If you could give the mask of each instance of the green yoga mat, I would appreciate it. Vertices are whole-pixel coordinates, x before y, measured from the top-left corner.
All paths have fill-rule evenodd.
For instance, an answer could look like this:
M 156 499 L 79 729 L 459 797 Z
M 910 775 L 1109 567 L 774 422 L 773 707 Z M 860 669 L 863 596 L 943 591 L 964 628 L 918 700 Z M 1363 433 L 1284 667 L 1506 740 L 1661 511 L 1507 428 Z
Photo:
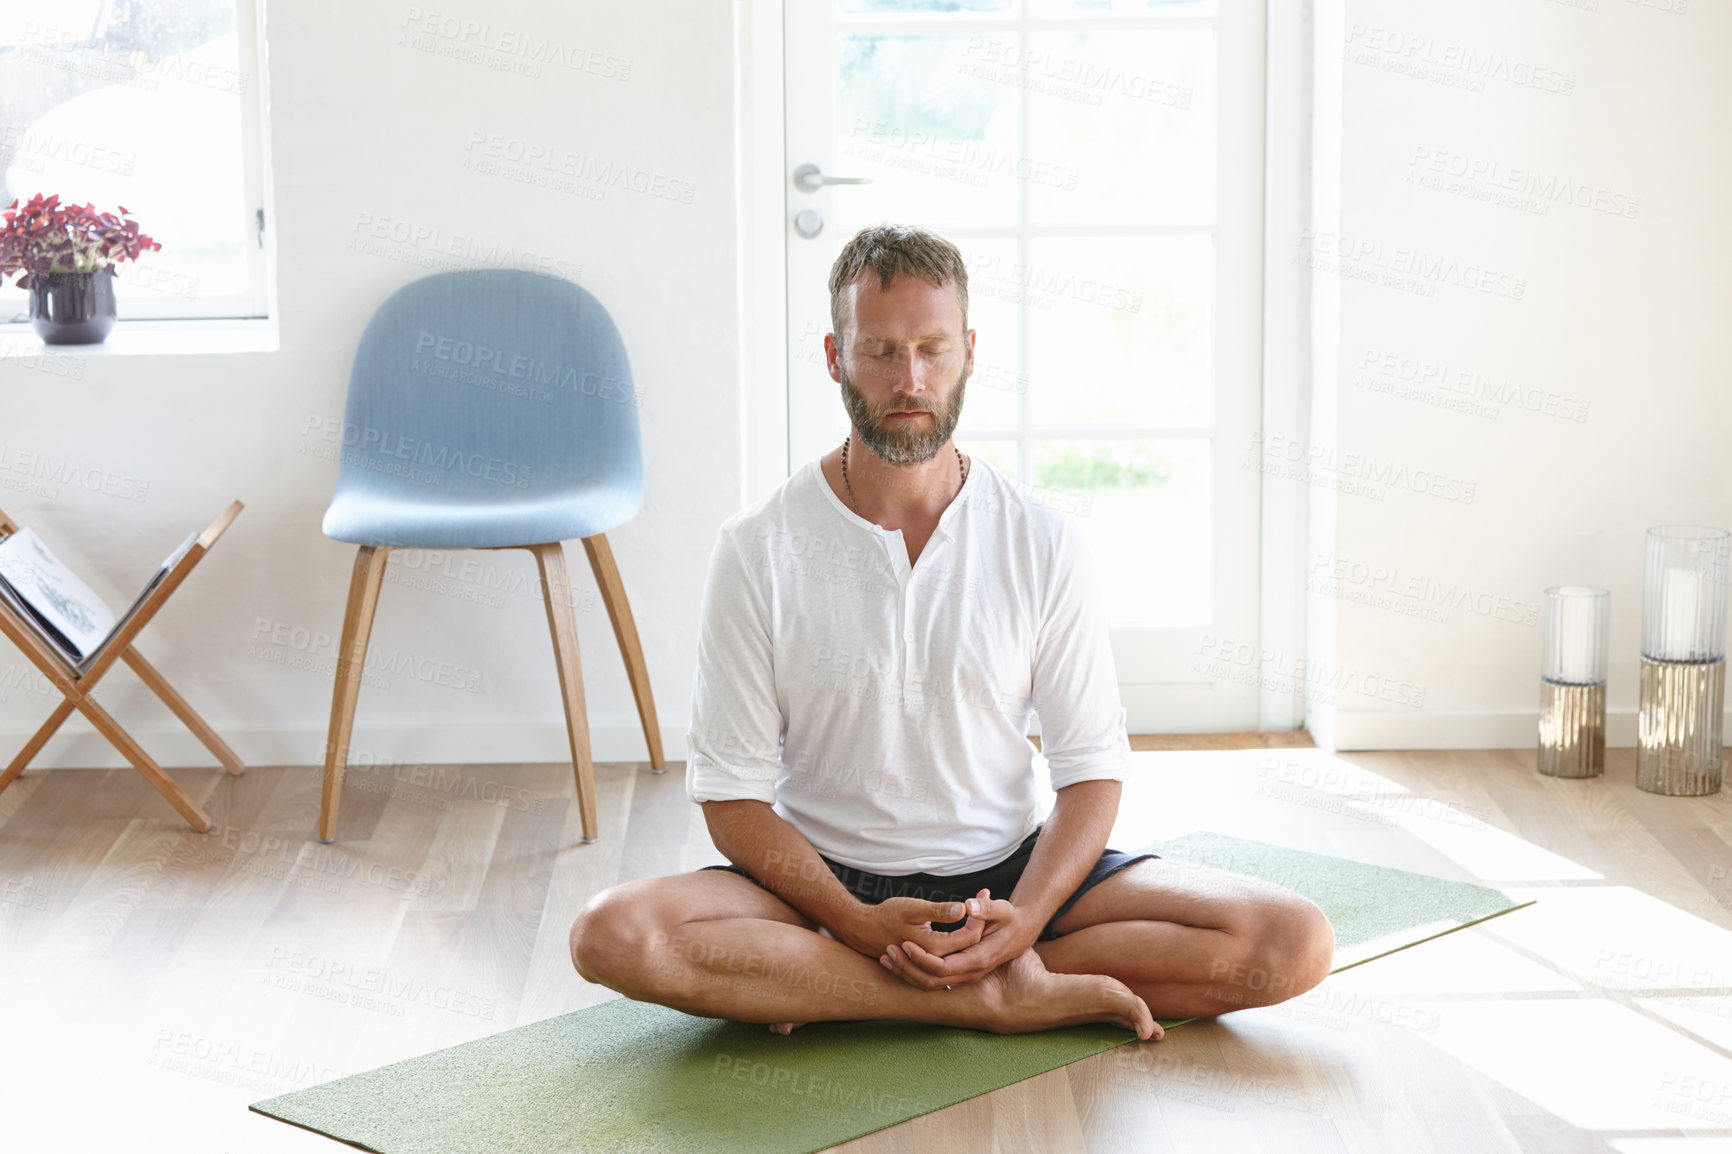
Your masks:
M 755 1025 L 719 1021 L 621 999 L 250 1105 L 250 1109 L 381 1154 L 485 1154 L 656 1151 L 798 1154 L 823 1149 L 1132 1041 L 1129 1031 L 1105 1026 L 1083 1026 L 1018 1037 L 894 1022 L 813 1023 L 784 1038 Z M 1506 894 L 1490 888 L 1202 832 L 1148 846 L 1163 857 L 1262 877 L 1312 898 L 1330 917 L 1338 940 L 1335 972 L 1520 907 Z

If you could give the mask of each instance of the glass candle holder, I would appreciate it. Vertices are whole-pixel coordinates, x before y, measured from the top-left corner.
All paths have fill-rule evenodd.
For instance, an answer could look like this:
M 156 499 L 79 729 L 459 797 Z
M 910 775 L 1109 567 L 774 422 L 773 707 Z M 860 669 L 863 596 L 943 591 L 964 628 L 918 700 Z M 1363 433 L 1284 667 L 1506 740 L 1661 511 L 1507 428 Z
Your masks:
M 1609 590 L 1582 586 L 1555 586 L 1544 590 L 1542 625 L 1542 679 L 1537 762 L 1539 772 L 1549 776 L 1575 778 L 1598 776 L 1604 772 L 1605 704 L 1609 640 Z
M 1639 704 L 1637 786 L 1650 792 L 1678 796 L 1695 796 L 1717 792 L 1722 778 L 1721 750 L 1725 668 L 1725 623 L 1732 535 L 1720 528 L 1674 525 L 1649 528 L 1646 539 L 1641 672 Z

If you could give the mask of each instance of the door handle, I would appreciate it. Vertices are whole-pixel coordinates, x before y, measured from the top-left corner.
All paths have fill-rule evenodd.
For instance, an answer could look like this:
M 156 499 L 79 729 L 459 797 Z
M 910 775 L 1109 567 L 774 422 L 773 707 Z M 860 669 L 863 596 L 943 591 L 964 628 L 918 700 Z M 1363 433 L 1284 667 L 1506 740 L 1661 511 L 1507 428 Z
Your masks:
M 838 185 L 852 185 L 872 183 L 872 178 L 854 177 L 839 177 L 823 175 L 818 165 L 806 162 L 793 171 L 793 181 L 796 187 L 804 192 L 815 193 L 823 186 Z

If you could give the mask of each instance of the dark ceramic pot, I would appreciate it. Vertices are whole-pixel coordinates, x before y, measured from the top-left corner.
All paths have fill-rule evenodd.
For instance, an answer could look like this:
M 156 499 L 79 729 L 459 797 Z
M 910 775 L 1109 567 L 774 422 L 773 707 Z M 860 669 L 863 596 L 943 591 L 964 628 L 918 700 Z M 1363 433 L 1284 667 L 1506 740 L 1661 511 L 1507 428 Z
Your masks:
M 113 268 L 109 267 L 95 272 L 35 274 L 30 279 L 30 317 L 33 329 L 49 345 L 93 344 L 102 342 L 114 326 L 117 316 Z

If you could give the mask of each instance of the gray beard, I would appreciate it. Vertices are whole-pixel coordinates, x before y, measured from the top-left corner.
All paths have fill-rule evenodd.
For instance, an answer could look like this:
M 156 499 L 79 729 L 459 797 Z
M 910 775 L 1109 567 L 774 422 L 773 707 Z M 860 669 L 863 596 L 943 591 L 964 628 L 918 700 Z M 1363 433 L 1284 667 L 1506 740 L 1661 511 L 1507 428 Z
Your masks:
M 886 462 L 894 464 L 916 464 L 930 460 L 951 437 L 959 421 L 966 388 L 966 369 L 959 377 L 948 404 L 942 409 L 928 409 L 935 419 L 925 431 L 893 429 L 874 419 L 866 399 L 849 378 L 847 371 L 838 360 L 842 399 L 854 430 L 869 449 Z M 898 403 L 899 408 L 916 407 Z

